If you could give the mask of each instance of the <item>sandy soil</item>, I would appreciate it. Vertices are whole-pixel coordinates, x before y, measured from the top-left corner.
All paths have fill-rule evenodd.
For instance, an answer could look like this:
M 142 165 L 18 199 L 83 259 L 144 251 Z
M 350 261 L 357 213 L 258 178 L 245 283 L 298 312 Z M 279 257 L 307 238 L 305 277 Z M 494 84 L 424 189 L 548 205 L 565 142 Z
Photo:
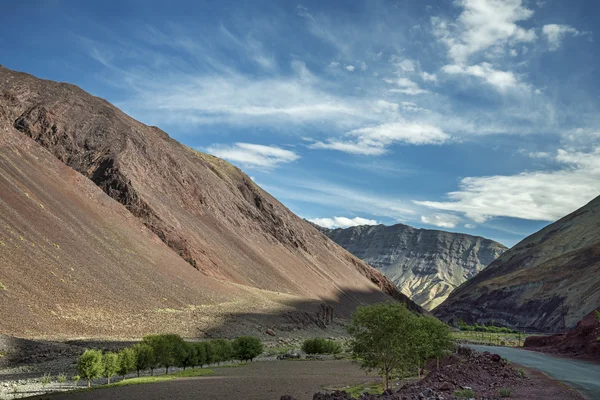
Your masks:
M 299 400 L 311 400 L 315 392 L 328 388 L 339 388 L 349 385 L 356 385 L 375 381 L 377 377 L 369 376 L 356 364 L 349 361 L 340 361 L 327 360 L 323 361 L 281 361 L 252 363 L 244 367 L 215 369 L 217 376 L 182 379 L 161 383 L 95 390 L 91 392 L 85 392 L 69 394 L 58 394 L 50 397 L 54 400 L 103 399 L 125 400 L 136 399 L 153 400 L 176 399 L 210 400 L 215 399 L 278 400 L 282 395 L 289 394 Z M 36 399 L 48 398 L 47 394 Z

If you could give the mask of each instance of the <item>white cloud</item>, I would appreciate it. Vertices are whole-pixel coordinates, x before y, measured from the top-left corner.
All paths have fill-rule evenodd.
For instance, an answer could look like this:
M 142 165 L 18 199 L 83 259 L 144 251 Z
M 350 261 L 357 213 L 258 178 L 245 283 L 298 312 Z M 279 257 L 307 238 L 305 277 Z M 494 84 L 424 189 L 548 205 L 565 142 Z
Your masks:
M 375 220 L 362 218 L 360 217 L 349 218 L 345 217 L 338 217 L 336 216 L 332 218 L 320 218 L 308 219 L 312 222 L 323 227 L 331 229 L 336 228 L 346 228 L 355 226 L 366 225 L 376 225 L 379 223 Z
M 421 222 L 425 224 L 431 225 L 443 228 L 455 228 L 458 223 L 460 222 L 460 218 L 454 215 L 448 214 L 437 214 L 435 215 L 425 215 L 421 216 Z
M 441 42 L 447 45 L 449 57 L 459 64 L 466 63 L 472 55 L 492 48 L 495 51 L 508 43 L 530 42 L 535 41 L 537 37 L 533 28 L 528 30 L 518 25 L 518 22 L 528 20 L 533 15 L 533 11 L 525 7 L 522 0 L 456 0 L 454 4 L 463 9 L 456 22 L 451 23 L 436 17 L 431 18 L 434 26 L 434 32 Z
M 422 77 L 423 81 L 430 82 L 435 82 L 437 81 L 437 77 L 435 74 L 431 74 L 423 71 L 422 73 L 421 71 L 421 79 Z
M 446 65 L 441 69 L 446 73 L 452 75 L 467 75 L 479 78 L 488 84 L 494 87 L 499 91 L 504 92 L 509 89 L 519 87 L 526 88 L 527 86 L 519 82 L 519 81 L 515 74 L 511 72 L 496 70 L 490 63 L 484 62 L 483 63 L 466 67 L 456 64 Z
M 468 229 L 475 229 L 477 226 L 473 224 L 465 224 L 464 227 Z
M 443 202 L 427 201 L 415 201 L 416 204 L 434 209 L 459 212 L 463 213 L 474 221 L 480 223 L 492 217 L 504 216 L 531 220 L 554 221 L 579 208 L 600 194 L 600 148 L 587 153 L 559 150 L 553 160 L 564 165 L 563 169 L 552 171 L 524 172 L 517 175 L 502 175 L 482 177 L 469 177 L 461 180 L 459 191 L 447 193 L 448 201 Z
M 353 72 L 355 70 L 355 66 L 353 65 L 346 65 L 345 69 L 351 72 Z
M 412 60 L 408 59 L 404 59 L 404 60 L 400 62 L 397 64 L 401 71 L 406 72 L 411 72 L 415 71 L 415 64 Z
M 451 140 L 451 136 L 444 132 L 440 128 L 430 125 L 405 122 L 397 122 L 356 129 L 346 133 L 346 140 L 340 139 L 330 139 L 324 143 L 319 141 L 309 145 L 310 148 L 319 149 L 329 149 L 342 151 L 355 154 L 372 155 L 379 155 L 387 152 L 386 147 L 394 143 L 401 143 L 417 145 L 421 145 L 442 144 Z
M 411 95 L 415 95 L 420 94 L 427 93 L 427 91 L 419 87 L 418 84 L 405 77 L 401 77 L 396 79 L 385 79 L 385 82 L 397 85 L 400 89 L 391 89 L 388 91 Z
M 575 28 L 568 25 L 550 24 L 543 26 L 542 31 L 548 41 L 549 45 L 551 51 L 556 51 L 560 46 L 564 37 L 568 34 L 575 36 L 580 36 L 582 33 Z
M 300 158 L 296 153 L 274 146 L 269 146 L 246 143 L 236 143 L 231 146 L 215 145 L 211 146 L 205 150 L 209 153 L 232 162 L 238 163 L 247 167 L 272 168 L 277 167 L 279 164 L 292 162 Z

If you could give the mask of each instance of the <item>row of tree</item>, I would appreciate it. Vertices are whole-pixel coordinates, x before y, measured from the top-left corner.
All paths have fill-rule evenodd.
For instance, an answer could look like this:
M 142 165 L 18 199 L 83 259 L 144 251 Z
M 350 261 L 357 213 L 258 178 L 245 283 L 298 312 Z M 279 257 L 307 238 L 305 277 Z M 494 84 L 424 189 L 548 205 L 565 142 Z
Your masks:
M 512 333 L 516 334 L 520 331 L 504 327 L 495 326 L 492 321 L 489 325 L 474 323 L 473 325 L 469 325 L 461 319 L 458 324 L 461 331 L 489 332 L 490 333 Z
M 420 378 L 422 368 L 429 359 L 439 359 L 455 346 L 451 337 L 449 326 L 431 316 L 422 316 L 409 311 L 404 304 L 396 303 L 381 303 L 375 305 L 359 307 L 352 316 L 350 325 L 346 328 L 352 337 L 350 345 L 354 357 L 361 362 L 362 367 L 368 370 L 377 370 L 382 378 L 385 388 L 389 389 L 390 378 L 407 376 L 417 372 Z
M 167 375 L 170 367 L 191 368 L 234 360 L 251 361 L 263 352 L 263 345 L 259 338 L 250 336 L 239 337 L 231 341 L 223 339 L 191 343 L 184 341 L 181 336 L 173 334 L 164 335 L 151 335 L 144 337 L 142 341 L 117 353 L 113 352 L 102 352 L 98 350 L 86 350 L 79 358 L 77 364 L 80 376 L 88 381 L 88 387 L 91 387 L 91 380 L 100 377 L 105 377 L 110 384 L 110 378 L 116 375 L 124 376 L 136 370 L 139 377 L 141 371 L 150 370 L 153 376 L 155 368 L 164 368 Z

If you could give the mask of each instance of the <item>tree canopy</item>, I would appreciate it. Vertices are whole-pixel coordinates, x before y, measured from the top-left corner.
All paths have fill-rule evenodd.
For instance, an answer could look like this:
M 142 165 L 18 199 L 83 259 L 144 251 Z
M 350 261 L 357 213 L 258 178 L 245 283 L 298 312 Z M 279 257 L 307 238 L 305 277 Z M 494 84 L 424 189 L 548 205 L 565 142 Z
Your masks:
M 353 338 L 350 344 L 353 356 L 361 362 L 362 367 L 368 370 L 377 370 L 383 379 L 385 387 L 389 389 L 389 382 L 392 377 L 402 376 L 419 369 L 427 359 L 441 356 L 452 345 L 449 328 L 444 324 L 435 318 L 419 316 L 410 311 L 402 303 L 381 303 L 375 305 L 359 307 L 352 316 L 351 323 L 347 328 L 348 332 Z

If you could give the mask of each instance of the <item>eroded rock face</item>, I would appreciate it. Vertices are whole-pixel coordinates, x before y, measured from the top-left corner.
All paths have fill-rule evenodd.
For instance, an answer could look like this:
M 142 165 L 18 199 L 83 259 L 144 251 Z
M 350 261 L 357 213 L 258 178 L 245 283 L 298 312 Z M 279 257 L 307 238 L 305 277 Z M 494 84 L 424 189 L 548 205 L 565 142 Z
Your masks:
M 600 196 L 583 207 L 525 239 L 506 252 L 478 275 L 458 288 L 433 312 L 436 316 L 451 323 L 457 323 L 459 319 L 472 323 L 488 323 L 492 320 L 506 326 L 540 332 L 559 332 L 572 327 L 586 315 L 600 305 Z
M 462 234 L 433 230 L 418 229 L 401 224 L 390 226 L 360 226 L 343 229 L 334 229 L 318 228 L 326 235 L 353 254 L 382 272 L 396 284 L 400 290 L 418 304 L 427 309 L 432 309 L 446 299 L 450 292 L 468 279 L 473 277 L 505 251 L 506 247 L 501 244 L 485 238 Z

